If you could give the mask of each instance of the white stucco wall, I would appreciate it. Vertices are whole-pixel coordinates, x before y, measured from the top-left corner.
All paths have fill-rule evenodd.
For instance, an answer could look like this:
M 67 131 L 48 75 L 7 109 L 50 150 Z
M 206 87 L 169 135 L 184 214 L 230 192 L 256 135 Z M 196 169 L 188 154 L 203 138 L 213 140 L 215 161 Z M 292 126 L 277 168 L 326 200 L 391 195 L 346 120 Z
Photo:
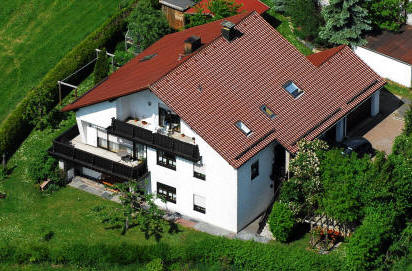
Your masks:
M 151 173 L 151 189 L 155 192 L 157 188 L 156 181 L 176 188 L 177 204 L 168 202 L 166 206 L 168 209 L 176 211 L 199 220 L 204 221 L 230 231 L 237 232 L 238 228 L 237 219 L 237 170 L 231 166 L 212 148 L 183 121 L 181 121 L 181 129 L 184 134 L 191 137 L 195 137 L 196 143 L 199 147 L 200 154 L 206 170 L 206 180 L 201 180 L 197 178 L 193 177 L 193 162 L 177 157 L 176 162 L 176 171 L 157 165 L 156 151 L 148 147 L 148 166 Z M 206 213 L 202 214 L 193 210 L 193 193 L 205 197 L 206 201 Z M 160 204 L 163 208 L 165 205 Z
M 256 217 L 267 209 L 274 196 L 273 183 L 270 177 L 272 173 L 272 166 L 275 158 L 274 155 L 274 149 L 275 143 L 272 143 L 244 164 L 238 169 L 238 176 L 237 209 L 238 215 L 237 219 L 238 223 L 238 231 L 246 226 L 253 221 Z M 259 161 L 259 175 L 252 180 L 251 179 L 251 165 L 257 161 Z
M 412 65 L 405 63 L 366 48 L 360 47 L 354 47 L 354 52 L 368 65 L 377 73 L 381 76 L 385 78 L 389 79 L 399 84 L 403 85 L 407 87 L 412 87 Z

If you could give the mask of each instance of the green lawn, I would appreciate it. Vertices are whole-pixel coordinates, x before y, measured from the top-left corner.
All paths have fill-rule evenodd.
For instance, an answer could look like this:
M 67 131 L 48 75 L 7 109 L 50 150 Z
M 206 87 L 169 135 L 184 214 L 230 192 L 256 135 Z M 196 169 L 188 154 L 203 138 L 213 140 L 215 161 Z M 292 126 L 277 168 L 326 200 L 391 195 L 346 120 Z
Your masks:
M 0 123 L 7 115 L 26 94 L 30 89 L 34 87 L 51 68 L 70 50 L 100 25 L 117 11 L 119 0 L 95 0 L 91 1 L 77 0 L 12 0 L 2 1 L 0 11 Z
M 393 94 L 409 99 L 411 102 L 412 100 L 412 88 L 409 88 L 402 86 L 387 79 L 387 83 L 388 82 L 385 87 L 385 88 Z

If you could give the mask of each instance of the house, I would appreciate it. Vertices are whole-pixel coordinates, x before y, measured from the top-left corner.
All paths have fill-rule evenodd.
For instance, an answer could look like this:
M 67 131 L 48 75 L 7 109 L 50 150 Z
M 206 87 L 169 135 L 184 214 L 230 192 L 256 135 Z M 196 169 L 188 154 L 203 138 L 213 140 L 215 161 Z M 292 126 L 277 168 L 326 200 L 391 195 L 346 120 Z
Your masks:
M 202 8 L 204 14 L 213 15 L 208 9 L 207 7 L 209 0 L 202 0 L 196 3 L 190 0 L 160 0 L 160 4 L 162 5 L 162 9 L 171 27 L 178 30 L 185 28 L 185 16 L 196 14 L 199 8 Z M 239 13 L 246 13 L 250 12 L 255 11 L 262 15 L 264 13 L 270 8 L 267 5 L 258 0 L 234 0 L 234 3 L 240 5 Z
M 387 31 L 382 32 L 382 34 L 375 36 L 367 36 L 367 44 L 363 46 L 354 47 L 354 52 L 377 73 L 381 76 L 389 79 L 397 83 L 408 87 L 412 87 L 412 26 L 408 25 L 404 25 L 402 28 L 400 33 L 396 33 Z
M 155 43 L 63 110 L 76 112 L 77 125 L 64 133 L 55 140 L 50 152 L 70 175 L 83 175 L 96 180 L 120 181 L 130 179 L 147 180 L 145 191 L 166 197 L 167 203 L 156 201 L 162 207 L 237 233 L 266 210 L 274 198 L 279 176 L 284 176 L 290 158 L 297 150 L 297 142 L 302 139 L 312 140 L 319 137 L 342 140 L 347 129 L 359 121 L 359 109 L 367 116 L 379 114 L 379 90 L 386 83 L 345 45 L 305 57 L 256 12 L 250 12 L 167 35 Z M 358 117 L 351 120 L 352 113 Z

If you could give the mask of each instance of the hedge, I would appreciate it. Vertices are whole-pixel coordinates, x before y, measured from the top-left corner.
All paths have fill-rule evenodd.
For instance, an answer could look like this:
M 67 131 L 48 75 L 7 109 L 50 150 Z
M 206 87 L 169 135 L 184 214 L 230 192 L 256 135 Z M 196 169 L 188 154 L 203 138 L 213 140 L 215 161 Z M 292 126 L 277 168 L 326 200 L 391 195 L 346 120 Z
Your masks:
M 0 243 L 0 263 L 32 263 L 65 264 L 97 268 L 108 265 L 146 264 L 160 259 L 164 266 L 170 266 L 177 263 L 200 263 L 206 266 L 220 263 L 234 270 L 313 270 L 340 270 L 343 264 L 341 259 L 337 254 L 323 255 L 290 246 L 286 246 L 262 244 L 251 241 L 232 240 L 222 237 L 206 236 L 191 238 L 177 244 L 171 245 L 160 242 L 150 245 L 124 243 L 116 244 L 100 244 L 92 245 L 76 243 L 72 244 L 66 243 L 61 246 L 51 245 L 44 243 L 19 244 L 15 246 Z
M 45 113 L 52 109 L 58 102 L 59 97 L 57 81 L 62 79 L 68 76 L 94 59 L 96 55 L 95 49 L 103 47 L 110 48 L 114 48 L 116 42 L 121 38 L 126 26 L 126 18 L 132 9 L 134 3 L 130 3 L 127 8 L 120 10 L 114 15 L 103 23 L 100 27 L 90 34 L 67 54 L 50 70 L 36 87 L 32 89 L 6 118 L 0 125 L 0 154 L 5 153 L 10 157 L 25 139 L 34 127 L 33 118 L 38 118 L 34 115 L 42 108 Z M 78 83 L 88 75 L 91 71 L 80 75 L 74 83 Z

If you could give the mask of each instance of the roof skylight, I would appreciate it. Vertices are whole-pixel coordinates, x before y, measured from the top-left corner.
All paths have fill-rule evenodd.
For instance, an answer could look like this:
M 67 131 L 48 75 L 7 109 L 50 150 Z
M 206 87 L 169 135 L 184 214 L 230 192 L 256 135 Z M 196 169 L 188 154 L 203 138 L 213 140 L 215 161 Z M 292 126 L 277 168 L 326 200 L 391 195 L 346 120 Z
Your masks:
M 253 132 L 241 121 L 237 121 L 235 124 L 235 126 L 239 129 L 247 136 L 251 134 Z
M 287 84 L 282 85 L 284 86 L 282 87 L 295 98 L 295 99 L 299 97 L 303 94 L 303 90 L 300 89 L 294 82 L 290 81 L 289 81 L 285 83 Z
M 276 116 L 274 112 L 265 105 L 262 105 L 260 108 L 263 113 L 268 117 L 271 119 L 274 119 Z

